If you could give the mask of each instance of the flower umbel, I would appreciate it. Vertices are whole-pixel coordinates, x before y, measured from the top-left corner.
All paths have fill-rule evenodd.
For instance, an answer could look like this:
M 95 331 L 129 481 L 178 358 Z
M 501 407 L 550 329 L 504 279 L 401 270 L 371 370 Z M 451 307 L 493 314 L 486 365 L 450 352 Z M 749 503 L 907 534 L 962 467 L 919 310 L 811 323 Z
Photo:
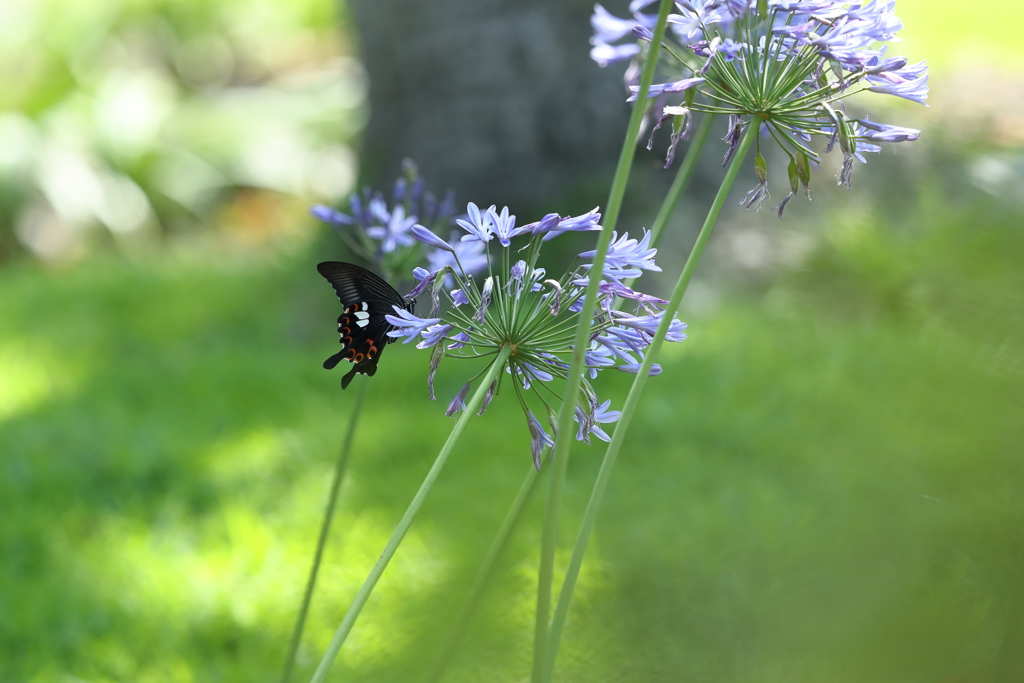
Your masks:
M 816 137 L 825 141 L 825 154 L 838 146 L 844 156 L 837 183 L 850 186 L 855 159 L 864 163 L 863 153 L 880 151 L 878 144 L 918 140 L 918 130 L 882 124 L 845 114 L 843 100 L 859 92 L 876 92 L 924 103 L 928 90 L 928 72 L 924 62 L 908 66 L 906 57 L 886 57 L 886 43 L 899 40 L 896 35 L 903 25 L 895 15 L 895 0 L 842 1 L 830 0 L 679 0 L 670 16 L 660 66 L 666 82 L 652 84 L 648 97 L 658 98 L 654 118 L 658 126 L 674 117 L 683 117 L 681 125 L 674 125 L 670 160 L 679 137 L 686 138 L 691 111 L 730 115 L 728 162 L 743 127 L 760 125 L 763 139 L 771 138 L 803 173 L 798 179 L 806 194 L 810 176 L 809 164 L 820 159 L 811 142 Z M 599 5 L 595 7 L 591 57 L 601 65 L 634 57 L 643 58 L 656 17 L 641 12 L 651 2 L 636 0 L 631 4 L 632 19 L 617 19 Z M 767 175 L 762 165 L 758 169 L 759 183 L 741 202 L 748 208 L 759 207 L 768 197 Z M 796 193 L 794 189 L 775 209 L 779 216 Z M 631 84 L 633 101 L 639 88 Z M 638 42 L 618 44 L 632 38 Z
M 420 223 L 430 227 L 435 231 L 448 231 L 454 226 L 455 210 L 453 196 L 450 192 L 440 201 L 427 190 L 414 162 L 407 160 L 403 163 L 403 176 L 395 182 L 390 205 L 381 192 L 373 192 L 368 188 L 349 197 L 348 214 L 324 205 L 314 205 L 309 212 L 316 218 L 332 225 L 346 244 L 362 259 L 380 269 L 388 280 L 395 281 L 404 277 L 409 270 L 426 260 L 432 262 L 451 258 L 451 253 L 460 247 L 446 242 Z M 476 272 L 486 265 L 470 258 L 464 264 L 469 272 Z M 424 239 L 424 233 L 435 239 Z
M 580 216 L 565 217 L 554 214 L 518 228 L 508 210 L 482 210 L 470 203 L 465 218 L 458 222 L 466 234 L 445 242 L 418 229 L 414 232 L 418 240 L 437 246 L 448 258 L 433 271 L 416 273 L 422 291 L 444 292 L 449 306 L 424 318 L 398 308 L 387 320 L 396 327 L 388 334 L 432 351 L 428 385 L 433 399 L 434 376 L 441 358 L 492 362 L 502 348 L 512 349 L 494 386 L 489 388 L 488 399 L 500 393 L 503 378 L 507 378 L 526 416 L 535 466 L 540 467 L 544 450 L 553 444 L 551 420 L 562 400 L 557 392 L 568 371 L 575 331 L 590 273 L 590 265 L 579 261 L 592 257 L 594 252 L 583 252 L 563 274 L 553 278 L 538 264 L 544 243 L 563 232 L 602 230 L 597 209 Z M 657 271 L 648 232 L 639 241 L 624 234 L 616 240 L 604 270 L 596 308 L 585 313 L 595 320 L 579 395 L 574 398 L 579 440 L 609 439 L 601 426 L 616 421 L 620 413 L 611 409 L 610 401 L 600 402 L 590 382 L 602 369 L 611 368 L 636 373 L 663 315 L 666 301 L 637 292 L 621 283 L 622 279 L 639 277 L 644 271 Z M 464 257 L 458 254 L 460 244 L 481 250 L 496 249 L 485 278 L 475 279 L 465 270 Z M 446 412 L 453 416 L 460 410 L 471 385 L 484 373 L 480 372 L 463 385 Z M 682 341 L 686 325 L 674 319 L 667 341 Z M 543 425 L 539 416 L 547 416 L 548 425 Z

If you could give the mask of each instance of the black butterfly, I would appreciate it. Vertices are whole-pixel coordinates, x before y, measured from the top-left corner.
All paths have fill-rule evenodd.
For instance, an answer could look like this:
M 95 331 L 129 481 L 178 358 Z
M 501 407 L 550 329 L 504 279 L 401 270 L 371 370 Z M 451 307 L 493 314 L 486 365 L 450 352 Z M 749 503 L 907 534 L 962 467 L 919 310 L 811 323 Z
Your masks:
M 343 359 L 354 363 L 354 368 L 341 379 L 342 390 L 348 387 L 356 373 L 373 376 L 384 348 L 393 339 L 387 336 L 387 332 L 395 328 L 384 318 L 388 314 L 395 315 L 394 305 L 413 312 L 415 300 L 406 300 L 384 280 L 370 271 L 350 263 L 338 262 L 324 262 L 317 265 L 318 272 L 331 283 L 345 309 L 337 321 L 343 349 L 323 362 L 324 369 L 332 369 Z

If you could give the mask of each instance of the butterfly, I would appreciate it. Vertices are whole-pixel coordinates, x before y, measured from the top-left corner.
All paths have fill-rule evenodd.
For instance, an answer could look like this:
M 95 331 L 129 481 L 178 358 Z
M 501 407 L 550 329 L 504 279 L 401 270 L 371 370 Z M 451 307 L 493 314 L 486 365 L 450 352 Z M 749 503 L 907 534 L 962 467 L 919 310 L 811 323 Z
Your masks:
M 413 312 L 416 300 L 405 299 L 381 277 L 357 265 L 341 262 L 322 262 L 317 265 L 317 270 L 334 288 L 345 310 L 338 319 L 338 328 L 342 350 L 324 361 L 323 368 L 331 370 L 343 359 L 351 362 L 355 365 L 341 380 L 341 388 L 345 390 L 357 373 L 372 377 L 376 372 L 378 363 L 385 346 L 393 340 L 386 333 L 395 328 L 385 319 L 385 315 L 395 315 L 394 305 Z

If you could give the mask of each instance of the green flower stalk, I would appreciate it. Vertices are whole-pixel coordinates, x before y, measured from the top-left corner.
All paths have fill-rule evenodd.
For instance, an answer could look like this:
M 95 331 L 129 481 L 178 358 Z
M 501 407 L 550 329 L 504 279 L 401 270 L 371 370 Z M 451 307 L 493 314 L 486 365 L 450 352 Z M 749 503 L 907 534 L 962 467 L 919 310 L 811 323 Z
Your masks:
M 530 498 L 539 475 L 541 471 L 531 467 L 528 472 L 513 503 L 501 525 L 469 590 L 465 601 L 459 612 L 451 629 L 439 648 L 432 664 L 422 683 L 439 683 L 449 661 L 454 654 L 487 587 L 498 561 L 522 515 L 525 507 Z
M 456 444 L 470 417 L 482 405 L 487 386 L 495 380 L 501 368 L 511 353 L 509 346 L 499 349 L 483 374 L 483 380 L 466 405 L 466 411 L 459 418 L 422 484 L 386 545 L 384 550 L 357 594 L 337 630 L 312 679 L 312 683 L 323 683 L 340 650 L 377 583 L 405 536 Z
M 570 443 L 568 436 L 574 415 L 570 407 L 564 403 L 559 413 L 556 440 L 553 450 L 554 466 L 546 503 L 541 548 L 531 681 L 538 683 L 544 679 L 548 660 L 547 651 L 555 550 L 562 491 L 566 474 Z M 594 257 L 594 269 L 601 271 L 613 236 L 607 232 L 615 227 L 635 153 L 636 141 L 644 116 L 643 107 L 637 105 L 632 112 L 610 192 L 605 223 L 606 230 L 599 240 Z M 664 36 L 667 18 L 672 6 L 672 0 L 662 0 L 650 50 L 651 59 L 644 66 L 638 91 L 643 102 L 654 77 L 657 54 Z M 578 322 L 575 338 L 575 347 L 565 385 L 564 395 L 574 395 L 578 390 L 580 373 L 585 365 L 584 346 L 590 334 L 590 319 L 586 315 Z M 593 278 L 588 285 L 584 299 L 583 309 L 592 311 L 597 299 L 599 282 Z
M 548 658 L 543 680 L 547 681 L 551 679 L 561 637 L 576 583 L 592 530 L 613 468 L 628 428 L 629 423 L 638 405 L 646 380 L 643 365 L 653 364 L 656 359 L 651 356 L 658 353 L 669 329 L 659 326 L 652 341 L 652 345 L 629 392 L 620 419 L 607 449 L 591 495 L 563 583 L 551 628 L 548 646 Z M 691 252 L 670 297 L 667 310 L 676 311 L 679 306 L 731 188 L 754 137 L 754 129 L 749 129 L 741 139 L 733 162 L 729 168 Z
M 893 40 L 901 25 L 893 13 L 894 2 L 874 0 L 864 5 L 830 0 L 679 1 L 680 14 L 669 17 L 675 36 L 698 41 L 683 48 L 664 45 L 668 60 L 673 60 L 681 79 L 649 88 L 642 80 L 631 100 L 645 101 L 649 97 L 682 96 L 679 106 L 664 106 L 658 124 L 676 116 L 686 119 L 685 125 L 673 121 L 673 131 L 686 128 L 692 111 L 729 115 L 725 164 L 732 162 L 703 228 L 672 293 L 667 310 L 675 314 L 745 155 L 760 131 L 775 141 L 790 158 L 788 169 L 790 194 L 774 209 L 780 215 L 801 187 L 808 193 L 811 166 L 819 157 L 808 145 L 815 136 L 827 138 L 826 153 L 838 145 L 845 157 L 837 181 L 849 188 L 854 159 L 864 162 L 861 152 L 881 150 L 875 143 L 917 140 L 919 131 L 850 118 L 835 105 L 855 92 L 869 90 L 923 102 L 927 94 L 927 70 L 923 63 L 908 68 L 904 58 L 883 59 L 884 51 L 874 49 L 875 42 Z M 548 657 L 538 681 L 550 680 L 569 604 L 605 488 L 646 380 L 643 365 L 633 384 L 595 484 L 561 592 L 547 646 Z M 598 5 L 594 20 L 596 58 L 625 57 L 642 53 L 642 49 L 610 44 L 629 33 L 648 45 L 644 74 L 654 65 L 664 38 L 659 14 L 653 34 L 646 25 L 652 21 L 638 12 L 650 1 L 638 0 L 631 5 L 637 23 L 614 19 Z M 748 208 L 759 205 L 769 197 L 767 168 L 758 137 L 754 168 L 759 182 L 740 202 Z M 653 363 L 667 331 L 659 328 L 643 364 Z
M 497 559 L 504 550 L 519 519 L 536 482 L 538 470 L 531 469 L 488 552 L 471 587 L 467 598 L 452 627 L 441 646 L 423 683 L 438 683 L 453 655 L 480 601 L 484 590 L 491 578 L 497 563 Z M 650 245 L 655 245 L 673 210 L 692 176 L 694 168 L 709 134 L 713 116 L 709 115 L 704 117 L 697 133 L 689 147 L 671 188 L 651 229 Z M 625 281 L 625 287 L 631 287 L 634 281 L 631 277 Z
M 349 214 L 321 205 L 316 205 L 310 210 L 313 216 L 333 226 L 344 242 L 365 261 L 373 263 L 392 279 L 397 275 L 396 268 L 404 270 L 408 264 L 419 265 L 437 260 L 436 252 L 424 252 L 422 244 L 405 235 L 422 213 L 424 221 L 436 228 L 450 228 L 454 221 L 454 206 L 451 192 L 440 203 L 424 186 L 424 181 L 413 161 L 406 159 L 403 163 L 403 176 L 396 181 L 393 190 L 393 204 L 389 206 L 380 192 L 364 191 L 362 195 L 354 194 L 349 198 Z M 357 394 L 335 468 L 313 561 L 290 642 L 281 682 L 288 683 L 294 666 L 342 482 L 344 478 L 366 391 L 365 383 Z M 483 265 L 470 253 L 463 253 L 464 259 L 472 270 Z
M 368 383 L 363 383 L 359 389 L 351 413 L 335 468 L 313 561 L 308 578 L 298 616 L 294 627 L 282 676 L 282 683 L 288 683 L 293 669 L 312 598 L 313 593 L 342 483 L 346 473 L 354 437 L 367 391 Z

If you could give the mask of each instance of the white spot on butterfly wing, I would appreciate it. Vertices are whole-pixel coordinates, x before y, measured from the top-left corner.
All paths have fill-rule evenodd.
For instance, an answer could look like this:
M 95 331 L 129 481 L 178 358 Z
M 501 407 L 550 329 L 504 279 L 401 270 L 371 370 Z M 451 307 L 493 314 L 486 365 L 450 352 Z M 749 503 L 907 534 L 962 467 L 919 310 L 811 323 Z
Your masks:
M 367 319 L 360 319 L 356 321 L 356 325 L 360 327 L 364 327 L 368 325 L 369 323 Z
M 369 317 L 369 313 L 362 311 L 360 311 L 355 313 L 356 318 L 360 321 L 364 321 L 368 319 Z

